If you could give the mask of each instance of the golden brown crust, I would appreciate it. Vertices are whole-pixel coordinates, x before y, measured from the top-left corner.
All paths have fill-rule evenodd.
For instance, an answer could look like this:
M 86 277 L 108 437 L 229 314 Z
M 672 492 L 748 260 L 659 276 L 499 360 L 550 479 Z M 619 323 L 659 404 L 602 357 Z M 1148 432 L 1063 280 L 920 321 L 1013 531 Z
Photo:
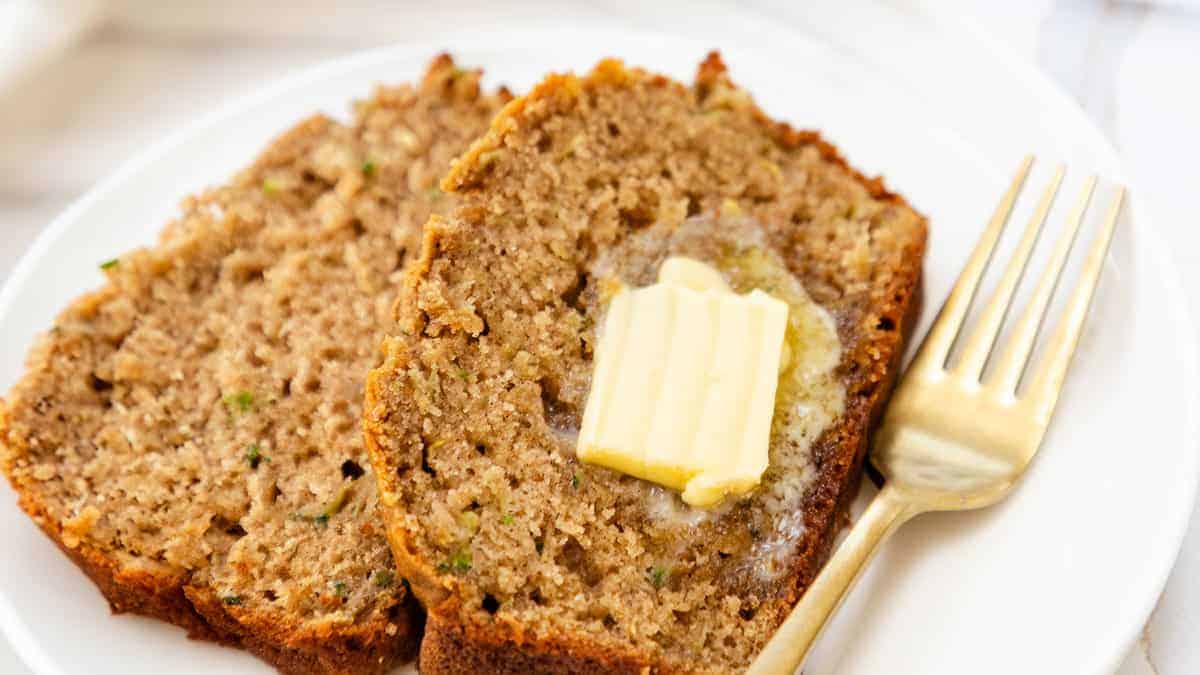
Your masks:
M 428 615 L 425 636 L 422 640 L 418 662 L 422 675 L 472 675 L 478 673 L 492 673 L 498 675 L 523 675 L 533 673 L 585 675 L 658 673 L 667 672 L 649 663 L 643 655 L 603 649 L 585 641 L 571 640 L 566 635 L 555 641 L 514 639 L 491 630 L 465 625 L 443 607 Z
M 335 674 L 356 675 L 366 673 L 386 673 L 394 664 L 410 660 L 415 656 L 423 618 L 419 609 L 412 603 L 400 605 L 390 621 L 398 627 L 396 634 L 410 637 L 398 641 L 390 636 L 384 622 L 354 626 L 346 630 L 332 630 L 323 635 L 293 636 L 288 628 L 271 623 L 245 621 L 244 617 L 233 617 L 228 608 L 210 588 L 186 587 L 184 591 L 188 600 L 213 629 L 237 641 L 238 645 L 277 667 L 281 672 L 301 674 Z
M 18 504 L 43 532 L 65 555 L 91 579 L 108 602 L 113 613 L 134 613 L 159 619 L 184 627 L 190 638 L 230 644 L 230 640 L 208 624 L 187 599 L 179 580 L 148 572 L 142 573 L 119 572 L 112 560 L 83 541 L 71 548 L 64 541 L 64 534 L 60 523 L 48 517 L 45 509 L 32 493 L 18 491 Z M 0 405 L 0 430 L 5 428 L 5 409 Z
M 901 262 L 889 270 L 887 281 L 870 289 L 868 306 L 839 319 L 838 331 L 846 347 L 840 372 L 847 390 L 844 414 L 814 443 L 817 477 L 807 490 L 803 508 L 806 530 L 796 543 L 789 571 L 780 583 L 778 600 L 764 603 L 759 613 L 781 619 L 811 582 L 826 556 L 858 487 L 869 437 L 894 381 L 905 342 L 918 313 L 921 272 L 927 226 L 917 214 L 916 234 L 898 244 Z M 475 619 L 458 608 L 459 581 L 419 553 L 403 523 L 408 514 L 399 498 L 406 478 L 380 470 L 378 474 L 389 524 L 388 533 L 400 571 L 412 581 L 414 593 L 431 609 L 420 657 L 423 672 L 633 672 L 688 670 L 698 666 L 668 662 L 660 656 L 637 650 L 618 656 L 581 636 L 560 632 L 534 637 L 524 627 L 497 620 Z M 687 90 L 663 78 L 625 69 L 618 61 L 604 61 L 586 78 L 551 75 L 528 96 L 511 102 L 493 122 L 491 132 L 475 143 L 442 182 L 445 190 L 471 189 L 488 173 L 490 152 L 502 151 L 508 132 L 570 106 L 571 99 L 589 96 L 591 88 L 642 78 L 652 86 L 677 88 L 683 97 Z M 816 149 L 825 162 L 838 167 L 878 201 L 915 214 L 902 197 L 887 190 L 880 178 L 867 178 L 848 165 L 835 148 L 813 131 L 798 131 L 769 119 L 754 107 L 755 119 L 781 147 Z M 461 224 L 433 218 L 426 229 L 421 258 L 409 269 L 402 302 L 411 308 L 423 301 L 436 303 L 440 298 L 416 297 L 438 257 L 453 255 L 452 247 L 461 245 Z M 403 333 L 456 334 L 479 335 L 478 318 L 446 307 L 435 320 L 422 311 L 398 312 Z M 409 451 L 402 442 L 387 435 L 395 430 L 381 408 L 368 404 L 364 421 L 370 454 L 377 467 L 394 468 L 395 456 Z M 390 378 L 417 362 L 412 341 L 398 338 L 387 341 L 388 363 L 368 378 L 368 399 L 380 404 L 392 396 Z M 731 88 L 719 58 L 713 53 L 700 67 L 696 87 L 702 94 L 715 87 Z M 869 315 L 879 325 L 863 326 L 852 322 Z
M 21 492 L 19 498 L 20 506 L 63 553 L 85 573 L 99 589 L 115 614 L 133 613 L 169 622 L 185 629 L 189 638 L 247 649 L 285 673 L 307 674 L 316 673 L 384 673 L 395 663 L 412 659 L 416 654 L 423 617 L 417 607 L 411 603 L 400 606 L 392 620 L 399 628 L 397 634 L 406 638 L 398 641 L 387 637 L 384 625 L 355 626 L 350 630 L 330 631 L 327 635 L 294 640 L 294 644 L 287 644 L 288 637 L 278 637 L 289 630 L 269 618 L 231 617 L 226 606 L 211 589 L 188 586 L 184 580 L 150 572 L 121 572 L 110 559 L 83 541 L 73 548 L 66 545 L 61 525 L 46 516 L 45 510 L 29 492 Z
M 235 618 L 212 589 L 189 585 L 189 574 L 148 568 L 143 570 L 122 568 L 114 558 L 97 549 L 85 538 L 73 537 L 42 503 L 34 486 L 13 481 L 19 506 L 52 542 L 98 587 L 114 614 L 133 613 L 165 621 L 186 629 L 188 638 L 247 649 L 284 673 L 308 674 L 323 673 L 385 673 L 393 664 L 415 657 L 423 619 L 419 607 L 411 600 L 397 606 L 389 620 L 340 628 L 332 628 L 312 636 L 270 614 L 245 612 Z M 3 472 L 13 477 L 14 462 L 30 450 L 13 444 L 16 434 L 9 434 L 12 412 L 0 399 L 0 439 L 6 447 L 1 455 Z M 114 291 L 109 288 L 82 296 L 74 305 L 87 306 L 99 302 Z M 388 623 L 395 624 L 389 633 Z

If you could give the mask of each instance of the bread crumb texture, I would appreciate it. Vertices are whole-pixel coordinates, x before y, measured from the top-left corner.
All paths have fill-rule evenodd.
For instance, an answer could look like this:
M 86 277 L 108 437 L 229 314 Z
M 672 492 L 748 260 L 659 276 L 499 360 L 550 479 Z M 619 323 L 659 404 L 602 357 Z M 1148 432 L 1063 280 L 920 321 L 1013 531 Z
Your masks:
M 817 133 L 797 131 L 768 119 L 729 78 L 715 53 L 704 62 L 692 87 L 608 60 L 585 77 L 551 76 L 526 97 L 511 102 L 442 182 L 461 201 L 427 225 L 421 258 L 409 268 L 383 365 L 368 378 L 364 423 L 397 564 L 430 612 L 420 660 L 424 672 L 552 672 L 737 671 L 747 665 L 814 576 L 857 485 L 869 428 L 890 385 L 905 328 L 913 315 L 927 228 L 924 219 L 880 182 L 855 173 Z M 736 290 L 795 283 L 788 300 L 819 304 L 837 336 L 827 378 L 819 368 L 790 394 L 797 403 L 772 429 L 771 464 L 759 490 L 711 510 L 688 509 L 671 491 L 575 459 L 574 448 L 605 303 L 617 287 L 649 283 L 665 255 L 680 253 L 718 264 Z
M 116 611 L 140 611 L 182 624 L 196 635 L 248 647 L 286 672 L 381 672 L 399 658 L 413 654 L 418 627 L 380 526 L 375 479 L 360 436 L 363 377 L 376 364 L 403 263 L 419 248 L 421 226 L 431 213 L 454 204 L 436 182 L 509 97 L 480 93 L 479 73 L 464 71 L 442 55 L 417 86 L 382 87 L 356 105 L 351 123 L 312 116 L 276 140 L 232 182 L 183 201 L 181 217 L 167 226 L 158 244 L 104 264 L 107 286 L 72 303 L 30 353 L 27 372 L 0 408 L 3 466 L 25 509 L 99 584 Z

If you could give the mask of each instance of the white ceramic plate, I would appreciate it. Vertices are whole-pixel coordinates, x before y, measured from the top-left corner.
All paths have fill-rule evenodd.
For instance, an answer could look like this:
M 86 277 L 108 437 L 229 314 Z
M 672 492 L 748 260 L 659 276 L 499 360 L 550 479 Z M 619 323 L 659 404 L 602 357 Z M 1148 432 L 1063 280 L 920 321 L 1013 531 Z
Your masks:
M 0 295 L 0 387 L 20 376 L 22 356 L 33 337 L 72 296 L 101 282 L 96 263 L 135 245 L 150 243 L 182 194 L 230 175 L 273 135 L 315 109 L 339 115 L 374 83 L 414 79 L 437 48 L 449 46 L 462 63 L 486 65 L 492 81 L 527 89 L 547 68 L 584 70 L 602 56 L 614 54 L 686 80 L 707 48 L 720 45 L 735 76 L 770 112 L 802 126 L 821 128 L 866 173 L 881 173 L 932 219 L 923 332 L 1017 162 L 1026 151 L 1068 160 L 1079 169 L 1066 181 L 1069 197 L 1088 169 L 1119 179 L 1120 168 L 1110 148 L 1072 105 L 1041 78 L 997 54 L 971 28 L 872 5 L 748 14 L 718 26 L 700 21 L 681 30 L 695 39 L 619 30 L 526 26 L 524 33 L 492 28 L 350 58 L 292 78 L 179 133 L 123 168 L 55 221 L 19 265 Z M 1028 478 L 1008 502 L 984 512 L 923 517 L 906 527 L 883 551 L 819 646 L 808 673 L 1099 673 L 1114 668 L 1147 616 L 1175 556 L 1191 505 L 1196 478 L 1194 342 L 1173 271 L 1152 228 L 1137 218 L 1124 219 L 1053 428 Z M 180 630 L 134 616 L 110 617 L 106 605 L 88 581 L 12 506 L 13 495 L 0 487 L 0 530 L 6 534 L 0 561 L 0 624 L 26 662 L 38 673 L 268 673 L 265 666 L 240 652 L 187 641 Z M 1070 200 L 1063 198 L 1053 214 L 1060 220 Z

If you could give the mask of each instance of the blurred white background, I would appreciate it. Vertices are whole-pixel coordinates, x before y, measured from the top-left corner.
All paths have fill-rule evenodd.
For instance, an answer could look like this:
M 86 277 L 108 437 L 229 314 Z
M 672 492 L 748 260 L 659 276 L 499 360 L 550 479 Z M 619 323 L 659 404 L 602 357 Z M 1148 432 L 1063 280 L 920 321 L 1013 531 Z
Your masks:
M 381 0 L 345 0 L 336 4 L 311 0 L 213 0 L 209 2 L 158 2 L 131 0 L 0 0 L 0 265 L 1 282 L 38 232 L 63 208 L 123 162 L 175 129 L 288 73 L 362 49 L 415 38 L 453 21 L 465 27 L 496 21 L 553 16 L 595 23 L 649 26 L 669 30 L 636 3 L 602 0 L 567 4 L 537 0 L 512 6 L 485 0 L 411 4 Z M 892 0 L 915 10 L 959 13 L 984 26 L 1023 59 L 1037 64 L 1079 103 L 1120 150 L 1134 184 L 1134 197 L 1171 244 L 1191 299 L 1193 316 L 1200 313 L 1200 205 L 1192 198 L 1200 181 L 1200 6 L 1200 0 L 1113 2 L 1078 0 Z M 1200 530 L 1195 521 L 1175 572 L 1142 641 L 1121 671 L 1122 675 L 1200 673 L 1200 560 Z M 723 16 L 770 11 L 771 0 L 735 5 L 699 0 L 680 5 L 677 21 L 719 26 Z M 27 673 L 0 637 L 0 672 Z

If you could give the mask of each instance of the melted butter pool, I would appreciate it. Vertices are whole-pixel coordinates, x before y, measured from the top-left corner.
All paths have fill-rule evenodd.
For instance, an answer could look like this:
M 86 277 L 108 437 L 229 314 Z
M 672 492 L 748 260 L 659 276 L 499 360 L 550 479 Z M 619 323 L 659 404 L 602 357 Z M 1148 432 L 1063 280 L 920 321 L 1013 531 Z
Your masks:
M 788 303 L 789 311 L 784 340 L 786 365 L 780 371 L 771 431 L 768 467 L 758 488 L 746 496 L 729 498 L 712 508 L 696 508 L 683 503 L 678 494 L 645 481 L 637 481 L 645 490 L 644 501 L 646 516 L 659 527 L 670 530 L 692 530 L 730 515 L 737 503 L 758 502 L 771 527 L 765 530 L 746 522 L 753 533 L 749 550 L 741 553 L 752 574 L 765 581 L 784 571 L 795 541 L 805 532 L 800 503 L 815 477 L 814 442 L 845 410 L 845 388 L 835 375 L 843 351 L 831 313 L 812 300 L 803 285 L 765 241 L 761 226 L 751 218 L 728 214 L 720 217 L 696 216 L 674 227 L 660 223 L 635 233 L 600 257 L 590 271 L 598 289 L 627 286 L 645 286 L 653 283 L 663 260 L 670 256 L 686 256 L 718 268 L 733 290 L 743 294 L 758 289 Z M 596 292 L 592 308 L 596 326 L 603 326 L 604 293 Z

